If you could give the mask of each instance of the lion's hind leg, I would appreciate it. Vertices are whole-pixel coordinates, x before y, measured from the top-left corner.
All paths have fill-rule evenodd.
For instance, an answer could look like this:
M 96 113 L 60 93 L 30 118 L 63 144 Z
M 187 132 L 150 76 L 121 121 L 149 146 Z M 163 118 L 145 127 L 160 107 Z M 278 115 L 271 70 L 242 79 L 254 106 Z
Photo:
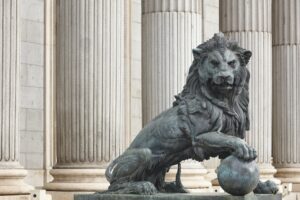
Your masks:
M 106 177 L 110 184 L 107 193 L 113 193 L 134 194 L 153 194 L 157 192 L 156 188 L 151 182 L 147 181 L 149 169 L 153 164 L 152 154 L 150 149 L 145 148 L 143 149 L 130 149 L 126 151 L 112 162 L 109 166 L 106 171 Z
M 181 165 L 182 164 L 178 163 L 178 167 L 176 175 L 176 180 L 173 182 L 165 182 L 163 189 L 164 189 L 164 192 L 171 193 L 188 193 L 184 188 L 183 184 L 182 186 L 181 177 Z

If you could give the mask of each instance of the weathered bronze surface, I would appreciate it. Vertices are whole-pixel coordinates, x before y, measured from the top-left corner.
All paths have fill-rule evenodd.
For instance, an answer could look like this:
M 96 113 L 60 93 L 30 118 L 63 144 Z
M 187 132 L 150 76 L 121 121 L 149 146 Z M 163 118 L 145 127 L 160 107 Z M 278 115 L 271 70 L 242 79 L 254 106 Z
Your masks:
M 194 60 L 190 68 L 186 83 L 181 93 L 177 95 L 172 107 L 163 112 L 147 124 L 139 133 L 126 151 L 112 162 L 106 170 L 106 178 L 111 184 L 105 193 L 124 194 L 154 194 L 158 192 L 169 193 L 185 193 L 184 188 L 180 180 L 180 162 L 187 159 L 193 159 L 200 162 L 211 157 L 219 156 L 222 160 L 231 154 L 245 163 L 253 161 L 256 157 L 256 151 L 243 140 L 245 133 L 249 128 L 249 117 L 248 113 L 249 93 L 248 89 L 250 74 L 246 66 L 251 56 L 251 52 L 238 46 L 236 42 L 225 39 L 223 34 L 219 33 L 193 50 Z M 277 193 L 277 186 L 271 182 L 264 183 L 260 182 L 254 191 L 258 193 Z M 172 165 L 178 165 L 176 181 L 169 183 L 165 181 L 165 175 Z M 243 195 L 252 191 L 257 184 L 255 179 L 251 185 L 244 184 L 244 192 L 236 193 L 234 187 L 226 192 L 236 195 Z M 222 180 L 223 187 L 227 184 Z M 228 179 L 228 184 L 233 184 Z

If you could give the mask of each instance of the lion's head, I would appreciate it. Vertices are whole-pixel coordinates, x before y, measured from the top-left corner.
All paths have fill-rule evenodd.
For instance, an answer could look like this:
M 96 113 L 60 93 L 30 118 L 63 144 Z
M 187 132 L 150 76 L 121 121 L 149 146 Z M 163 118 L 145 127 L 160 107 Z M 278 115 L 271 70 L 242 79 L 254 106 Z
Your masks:
M 249 50 L 244 49 L 238 46 L 237 42 L 226 39 L 222 33 L 215 34 L 213 38 L 203 43 L 193 50 L 194 60 L 190 68 L 186 83 L 182 92 L 178 96 L 178 98 L 187 98 L 190 96 L 203 96 L 209 99 L 213 103 L 222 108 L 226 112 L 233 115 L 238 114 L 242 111 L 245 118 L 244 128 L 249 129 L 248 104 L 249 100 L 248 85 L 250 75 L 248 70 L 246 67 L 252 54 Z
M 182 95 L 191 94 L 197 94 L 200 92 L 208 93 L 204 95 L 209 95 L 220 100 L 224 100 L 227 98 L 233 98 L 240 94 L 249 80 L 249 73 L 246 66 L 252 54 L 251 52 L 238 46 L 237 42 L 226 39 L 222 33 L 215 34 L 213 38 L 203 43 L 193 50 L 194 60 L 192 65 L 189 70 L 186 84 L 182 93 Z

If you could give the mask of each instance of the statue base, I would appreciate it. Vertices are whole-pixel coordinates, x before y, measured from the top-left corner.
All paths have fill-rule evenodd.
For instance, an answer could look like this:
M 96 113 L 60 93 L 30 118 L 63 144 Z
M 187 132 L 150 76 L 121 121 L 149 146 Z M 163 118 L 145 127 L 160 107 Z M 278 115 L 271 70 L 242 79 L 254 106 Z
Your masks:
M 273 195 L 269 194 L 255 194 L 251 193 L 247 195 L 243 196 L 232 196 L 228 194 L 224 193 L 192 193 L 184 194 L 180 193 L 176 194 L 172 193 L 171 193 L 166 194 L 147 195 L 115 194 L 101 194 L 79 195 L 75 195 L 75 196 L 74 200 L 282 200 L 282 195 L 280 194 Z

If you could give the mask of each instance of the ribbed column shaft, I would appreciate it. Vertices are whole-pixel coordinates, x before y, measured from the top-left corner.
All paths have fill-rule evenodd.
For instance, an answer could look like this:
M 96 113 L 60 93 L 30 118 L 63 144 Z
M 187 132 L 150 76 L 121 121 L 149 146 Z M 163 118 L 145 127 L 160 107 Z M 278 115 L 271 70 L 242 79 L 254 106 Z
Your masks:
M 295 44 L 295 45 L 300 44 L 300 37 L 299 33 L 300 25 L 300 2 L 296 0 L 287 0 L 283 1 L 277 0 L 273 0 L 272 7 L 272 15 L 273 21 L 272 19 L 273 27 L 272 25 L 273 37 L 273 46 Z
M 143 40 L 142 49 L 142 95 L 143 117 L 143 124 L 145 125 L 156 116 L 171 106 L 174 100 L 174 96 L 182 90 L 185 83 L 188 70 L 193 61 L 192 48 L 194 48 L 202 42 L 202 0 L 143 0 L 142 26 L 143 24 L 142 35 Z M 200 163 L 194 164 L 188 161 L 183 167 L 182 177 L 185 185 L 191 191 L 197 191 L 209 188 L 211 183 L 203 179 L 203 175 L 208 172 Z M 175 179 L 175 173 L 171 170 L 166 179 Z M 202 178 L 199 182 L 199 174 Z
M 262 32 L 266 32 L 271 33 L 271 6 L 272 1 L 270 0 L 220 0 L 220 29 L 224 32 L 241 32 L 245 31 Z
M 143 11 L 142 20 L 143 28 L 142 32 L 143 36 L 142 74 L 143 124 L 145 124 L 161 112 L 170 107 L 174 99 L 174 95 L 181 91 L 185 82 L 186 76 L 193 59 L 192 53 L 192 49 L 202 42 L 202 16 L 201 12 L 202 0 L 185 1 L 181 0 L 173 1 L 175 0 L 145 0 L 143 3 Z
M 94 0 L 96 1 L 80 0 L 76 1 L 70 0 L 59 0 L 57 11 L 57 57 L 56 80 L 56 96 L 57 136 L 57 163 L 56 168 L 100 167 L 100 164 L 109 162 L 125 150 L 125 130 L 124 123 L 125 119 L 124 104 L 125 92 L 124 57 L 124 1 L 114 0 L 108 1 Z
M 220 2 L 220 31 L 224 32 L 226 36 L 234 40 L 238 41 L 241 46 L 252 51 L 253 55 L 248 66 L 251 75 L 250 84 L 250 103 L 249 107 L 250 115 L 250 130 L 246 137 L 246 141 L 257 150 L 258 154 L 257 162 L 260 164 L 261 178 L 272 178 L 272 176 L 276 171 L 272 165 L 272 151 L 271 147 L 272 141 L 272 60 L 272 54 L 271 13 L 271 0 L 249 0 L 245 1 L 235 0 L 225 0 Z
M 20 54 L 19 25 L 19 10 L 18 8 L 20 1 L 16 0 L 7 0 L 3 1 L 0 1 L 0 74 L 0 184 L 0 195 L 11 195 L 28 194 L 33 188 L 24 183 L 23 181 L 27 173 L 19 163 L 19 142 L 18 119 L 18 98 L 19 68 L 20 62 L 19 58 Z
M 124 25 L 126 20 L 125 15 L 125 1 L 115 0 L 106 1 L 100 0 L 57 0 L 56 19 L 57 23 L 56 68 L 56 120 L 57 162 L 53 169 L 49 172 L 55 179 L 46 186 L 48 190 L 79 191 L 99 191 L 107 189 L 108 185 L 104 174 L 106 165 L 123 152 L 128 141 L 127 132 L 125 128 L 125 92 L 125 66 L 125 30 Z
M 274 163 L 276 167 L 300 167 L 300 138 L 299 133 L 300 127 L 299 123 L 300 115 L 298 111 L 300 111 L 300 107 L 299 103 L 300 99 L 300 95 L 299 90 L 300 84 L 299 80 L 300 72 L 299 66 L 300 62 L 300 45 L 281 45 L 273 47 L 274 76 L 273 107 L 274 108 L 273 131 L 274 135 L 273 144 Z
M 293 182 L 293 190 L 300 191 L 300 134 L 299 136 L 300 128 L 299 122 L 300 116 L 300 105 L 299 107 L 300 95 L 299 91 L 300 85 L 299 77 L 300 73 L 299 67 L 300 61 L 300 6 L 300 2 L 296 0 L 289 0 L 283 1 L 277 0 L 273 0 L 273 61 L 274 65 L 273 76 L 273 142 L 273 148 L 274 164 L 278 170 L 277 176 L 284 182 Z
M 246 138 L 247 142 L 257 150 L 258 154 L 257 162 L 261 164 L 272 163 L 271 147 L 272 133 L 271 126 L 272 128 L 272 67 L 271 58 L 272 54 L 271 49 L 271 34 L 264 32 L 234 32 L 232 33 L 226 33 L 227 37 L 232 39 L 238 41 L 241 46 L 252 51 L 253 54 L 250 63 L 247 67 L 249 68 L 251 77 L 250 82 L 250 102 L 249 106 L 250 116 L 250 131 L 247 133 Z
M 113 0 L 108 1 L 98 0 L 57 0 L 56 19 L 57 26 L 56 45 L 56 118 L 57 163 L 50 173 L 55 179 L 46 186 L 48 190 L 79 191 L 99 191 L 107 189 L 108 185 L 104 174 L 107 164 L 124 152 L 129 139 L 125 124 L 125 119 L 127 115 L 125 111 L 127 90 L 125 89 L 127 76 L 125 72 L 127 68 L 125 46 L 125 25 L 127 21 L 125 14 L 127 7 L 127 1 Z
M 0 140 L 0 168 L 6 168 L 9 163 L 13 164 L 14 162 L 18 162 L 19 152 L 19 137 L 17 127 L 17 123 L 18 119 L 17 114 L 17 94 L 18 78 L 19 57 L 20 53 L 19 49 L 18 10 L 18 0 L 9 0 L 7 1 L 1 1 L 0 4 L 0 64 L 0 108 L 1 112 L 0 117 L 0 131 L 1 135 Z
M 157 13 L 160 12 L 182 12 L 195 13 L 202 14 L 202 0 L 154 0 L 144 0 L 143 3 L 143 14 Z

